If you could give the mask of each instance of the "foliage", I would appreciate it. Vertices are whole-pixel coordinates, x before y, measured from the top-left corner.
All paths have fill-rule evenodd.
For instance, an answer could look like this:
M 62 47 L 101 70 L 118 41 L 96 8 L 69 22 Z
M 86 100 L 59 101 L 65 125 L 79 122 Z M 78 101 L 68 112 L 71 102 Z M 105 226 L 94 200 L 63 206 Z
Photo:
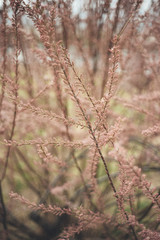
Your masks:
M 0 160 L 0 233 L 1 239 L 8 240 L 36 240 L 73 239 L 117 240 L 121 239 L 156 240 L 160 239 L 159 217 L 160 207 L 159 167 L 160 159 L 159 151 L 160 115 L 159 71 L 160 33 L 159 29 L 160 13 L 160 1 L 151 1 L 150 8 L 144 12 L 145 1 L 128 1 L 120 0 L 116 1 L 90 0 L 81 2 L 81 6 L 77 7 L 78 1 L 64 0 L 49 1 L 45 0 L 39 1 L 10 0 L 9 4 L 3 0 L 0 22 L 1 26 L 0 41 L 1 56 L 0 60 L 1 68 L 0 119 L 0 141 L 1 145 Z

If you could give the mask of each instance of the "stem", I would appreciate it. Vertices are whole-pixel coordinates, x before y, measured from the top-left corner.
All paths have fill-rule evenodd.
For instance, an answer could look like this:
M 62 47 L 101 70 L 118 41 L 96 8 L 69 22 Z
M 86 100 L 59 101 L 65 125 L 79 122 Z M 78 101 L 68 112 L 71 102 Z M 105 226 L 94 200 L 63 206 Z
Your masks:
M 10 135 L 9 140 L 12 140 L 14 133 L 16 123 L 17 107 L 17 100 L 16 102 L 18 95 L 18 90 L 17 86 L 18 82 L 18 54 L 19 56 L 18 47 L 18 22 L 17 18 L 18 10 L 18 5 L 16 5 L 14 11 L 15 32 L 16 42 L 16 46 L 15 63 L 15 96 L 14 111 L 12 125 L 11 131 Z M 7 170 L 9 158 L 11 147 L 10 145 L 7 150 L 5 162 L 1 178 L 0 179 L 0 200 L 3 212 L 2 213 L 2 217 L 3 225 L 6 235 L 6 239 L 9 240 L 8 236 L 7 227 L 7 217 L 5 204 L 3 194 L 2 187 L 2 183 L 5 178 Z M 4 97 L 4 94 L 2 99 L 1 97 L 1 104 Z M 5 60 L 4 62 L 4 68 L 5 66 Z M 4 8 L 5 6 L 5 1 L 4 3 Z
M 0 102 L 0 120 L 2 116 L 1 115 L 3 101 L 5 93 L 5 84 L 6 86 L 4 78 L 6 70 L 6 0 L 4 0 L 3 3 L 3 31 L 2 29 L 3 33 L 3 56 L 2 71 L 2 78 L 1 76 L 2 82 L 2 90 Z
M 16 102 L 18 95 L 18 86 L 17 88 L 18 80 L 18 65 L 19 67 L 18 58 L 19 54 L 18 47 L 18 42 L 19 44 L 18 37 L 18 29 L 17 12 L 18 10 L 16 6 L 14 14 L 15 26 L 16 45 L 15 63 L 15 98 L 14 109 L 12 125 L 11 132 L 10 136 L 8 140 L 10 140 L 11 141 L 13 137 L 15 129 L 16 122 L 17 110 L 17 100 Z M 5 164 L 0 182 L 2 182 L 4 179 L 6 174 L 8 163 L 9 156 L 10 154 L 11 146 L 9 146 L 7 152 L 6 157 Z
M 100 157 L 102 161 L 107 175 L 112 189 L 117 200 L 117 204 L 119 199 L 119 198 L 115 187 L 111 177 L 106 163 L 103 155 L 100 149 L 98 142 L 96 138 L 90 122 L 87 117 L 80 103 L 80 101 L 76 95 L 72 86 L 69 80 L 66 72 L 62 64 L 61 63 L 61 68 L 62 70 L 69 87 L 74 98 L 81 112 L 88 127 L 90 133 L 94 142 Z M 135 240 L 139 240 L 138 239 L 135 232 L 134 228 L 131 224 L 129 227 L 131 230 L 134 236 Z M 122 209 L 126 217 L 126 220 L 129 221 L 129 219 L 128 215 L 124 209 Z

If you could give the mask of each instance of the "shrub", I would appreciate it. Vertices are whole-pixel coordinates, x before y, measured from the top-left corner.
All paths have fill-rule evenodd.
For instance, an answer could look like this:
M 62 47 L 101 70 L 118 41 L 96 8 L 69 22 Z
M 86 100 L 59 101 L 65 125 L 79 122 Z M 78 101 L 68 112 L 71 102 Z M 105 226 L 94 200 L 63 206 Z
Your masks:
M 160 205 L 159 170 L 159 141 L 160 126 L 159 119 L 160 110 L 159 103 L 160 98 L 159 87 L 159 63 L 160 41 L 159 27 L 160 15 L 160 6 L 159 1 L 108 1 L 83 1 L 59 0 L 55 1 L 39 0 L 34 1 L 12 0 L 8 2 L 3 0 L 1 15 L 1 36 L 0 41 L 1 53 L 0 134 L 1 144 L 0 161 L 1 165 L 0 174 L 0 224 L 1 239 L 13 240 L 22 239 L 27 240 L 72 239 L 99 239 L 117 240 L 121 239 L 156 240 L 160 239 L 159 218 Z M 151 4 L 145 9 L 145 3 Z

